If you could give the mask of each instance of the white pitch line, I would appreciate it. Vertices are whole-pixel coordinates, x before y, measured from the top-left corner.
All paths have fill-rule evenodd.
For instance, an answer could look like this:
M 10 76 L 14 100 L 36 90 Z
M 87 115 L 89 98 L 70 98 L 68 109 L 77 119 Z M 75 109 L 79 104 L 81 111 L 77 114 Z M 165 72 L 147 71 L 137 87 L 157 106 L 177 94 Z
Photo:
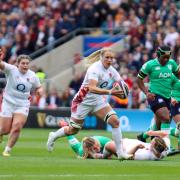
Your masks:
M 16 176 L 23 177 L 76 177 L 80 176 L 83 177 L 81 176 L 86 177 L 102 177 L 106 176 L 117 177 L 135 177 L 150 176 L 149 174 L 113 174 L 115 175 L 111 174 L 82 174 L 84 175 L 80 174 L 46 174 L 48 175 L 42 174 L 43 175 L 39 174 L 24 174 L 22 175 L 18 174 L 20 175 L 6 174 L 1 174 L 0 177 L 8 178 L 11 177 L 18 177 Z

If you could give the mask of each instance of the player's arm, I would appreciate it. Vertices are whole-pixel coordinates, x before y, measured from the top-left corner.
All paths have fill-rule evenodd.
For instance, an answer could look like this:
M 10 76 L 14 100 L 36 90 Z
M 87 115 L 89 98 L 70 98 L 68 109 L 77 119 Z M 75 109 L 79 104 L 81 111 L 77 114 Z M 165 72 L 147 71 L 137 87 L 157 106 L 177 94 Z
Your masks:
M 36 87 L 36 91 L 35 89 L 37 95 L 40 96 L 42 96 L 44 92 L 43 87 L 41 86 L 37 88 Z
M 144 147 L 144 145 L 142 144 L 137 144 L 137 145 L 133 147 L 133 148 L 128 151 L 128 154 L 132 154 L 134 157 L 134 155 L 138 149 L 143 149 Z
M 147 135 L 152 136 L 156 136 L 164 138 L 165 137 L 169 134 L 168 133 L 163 131 L 153 131 L 151 130 L 147 132 L 146 131 Z
M 95 79 L 90 79 L 89 82 L 88 86 L 89 90 L 89 92 L 96 94 L 102 94 L 100 95 L 106 94 L 104 95 L 110 94 L 110 90 L 106 89 L 104 89 L 97 87 L 98 81 L 94 80 Z
M 0 69 L 3 70 L 4 70 L 5 66 L 3 60 L 4 54 L 1 48 L 0 51 Z
M 102 153 L 97 153 L 89 152 L 88 158 L 89 157 L 95 159 L 103 159 L 104 157 Z
M 110 90 L 97 87 L 98 82 L 96 80 L 92 79 L 91 80 L 90 78 L 89 83 L 87 87 L 89 88 L 89 92 L 96 94 L 107 95 L 109 94 L 114 95 L 123 95 L 123 91 L 119 90 L 117 90 L 114 88 L 113 88 Z
M 150 69 L 147 63 L 145 63 L 142 67 L 138 74 L 137 78 L 137 82 L 139 87 L 141 90 L 142 91 L 143 91 L 146 96 L 148 100 L 154 100 L 155 96 L 154 94 L 150 93 L 146 87 L 145 86 L 144 81 L 143 81 L 145 77 L 149 74 Z
M 137 77 L 137 81 L 139 88 L 143 91 L 145 95 L 148 93 L 148 89 L 146 88 L 143 79 L 144 81 L 144 77 L 145 79 L 147 75 L 146 69 L 147 65 L 143 65 L 143 66 L 139 72 Z
M 105 89 L 97 87 L 97 83 L 99 82 L 95 81 L 97 80 L 91 79 L 90 78 L 89 83 L 87 87 L 89 88 L 89 92 L 96 94 L 100 94 L 104 95 L 102 94 L 108 95 L 108 94 L 116 96 L 124 95 L 123 91 L 115 89 L 117 88 L 115 87 L 113 87 L 113 88 L 109 90 L 110 89 Z

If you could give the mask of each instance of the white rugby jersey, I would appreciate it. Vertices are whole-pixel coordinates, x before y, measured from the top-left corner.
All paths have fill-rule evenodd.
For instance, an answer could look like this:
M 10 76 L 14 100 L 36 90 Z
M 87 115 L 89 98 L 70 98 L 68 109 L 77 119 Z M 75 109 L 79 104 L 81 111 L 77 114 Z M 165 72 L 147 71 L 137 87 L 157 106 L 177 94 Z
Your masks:
M 97 87 L 105 89 L 109 89 L 108 88 L 113 81 L 118 81 L 122 80 L 122 79 L 119 74 L 113 66 L 110 66 L 108 69 L 104 68 L 104 67 L 101 61 L 99 60 L 90 66 L 86 73 L 84 80 L 78 92 L 75 96 L 73 100 L 74 101 L 75 101 L 78 103 L 84 103 L 88 105 L 95 105 L 99 98 L 102 98 L 102 95 L 100 95 L 88 92 L 88 90 L 86 87 L 87 84 L 88 86 L 89 81 L 93 79 L 94 80 L 98 81 Z
M 7 83 L 4 91 L 3 98 L 6 101 L 18 106 L 29 106 L 30 104 L 29 98 L 30 96 L 30 92 L 32 88 L 37 88 L 41 86 L 39 79 L 35 74 L 33 71 L 29 70 L 24 74 L 21 73 L 16 66 L 12 65 L 9 64 L 4 62 L 5 67 L 3 71 L 5 74 L 7 81 Z
M 124 138 L 123 141 L 123 147 L 124 151 L 128 152 L 134 147 L 139 144 L 142 144 L 146 147 L 142 149 L 139 149 L 135 152 L 134 157 L 135 160 L 158 160 L 164 157 L 163 156 L 165 156 L 165 153 L 162 153 L 162 155 L 160 158 L 156 157 L 154 153 L 152 152 L 150 148 L 151 144 L 149 143 L 145 143 L 140 141 L 136 139 L 132 139 Z

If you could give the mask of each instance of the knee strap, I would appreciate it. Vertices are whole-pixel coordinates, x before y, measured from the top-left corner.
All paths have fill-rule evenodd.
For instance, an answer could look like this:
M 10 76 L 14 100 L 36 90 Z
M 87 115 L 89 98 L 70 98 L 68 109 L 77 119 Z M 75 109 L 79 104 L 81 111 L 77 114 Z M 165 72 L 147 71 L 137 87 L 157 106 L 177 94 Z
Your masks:
M 113 115 L 117 115 L 116 114 L 113 110 L 109 112 L 105 115 L 104 121 L 107 122 L 108 122 L 109 118 Z
M 75 122 L 71 119 L 70 120 L 69 125 L 73 127 L 73 128 L 80 129 L 81 129 L 83 125 L 81 124 L 79 124 Z

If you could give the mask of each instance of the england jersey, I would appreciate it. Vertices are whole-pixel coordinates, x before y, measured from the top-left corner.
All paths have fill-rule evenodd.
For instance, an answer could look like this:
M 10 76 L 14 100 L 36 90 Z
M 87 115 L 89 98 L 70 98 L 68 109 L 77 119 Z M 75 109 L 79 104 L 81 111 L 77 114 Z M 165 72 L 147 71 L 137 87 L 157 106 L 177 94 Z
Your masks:
M 99 83 L 97 83 L 97 87 L 105 89 L 109 89 L 108 88 L 113 81 L 118 81 L 122 80 L 119 74 L 116 70 L 116 69 L 111 66 L 107 69 L 103 66 L 102 62 L 99 60 L 90 66 L 85 76 L 84 80 L 80 89 L 74 98 L 73 101 L 75 101 L 79 103 L 83 103 L 87 105 L 96 105 L 97 101 L 102 98 L 102 95 L 100 95 L 92 93 L 89 92 L 87 86 L 90 80 L 95 80 Z
M 162 154 L 162 156 L 160 158 L 156 157 L 152 150 L 151 149 L 151 144 L 149 143 L 145 143 L 135 139 L 130 139 L 127 138 L 123 139 L 123 149 L 127 152 L 128 152 L 137 145 L 141 144 L 145 146 L 145 148 L 141 149 L 139 149 L 135 152 L 134 157 L 135 160 L 158 160 L 162 158 L 164 154 Z
M 29 70 L 24 74 L 21 73 L 16 66 L 5 63 L 4 64 L 5 66 L 4 71 L 7 81 L 7 83 L 4 92 L 3 99 L 17 106 L 26 106 L 26 107 L 30 105 L 29 96 L 30 98 L 30 92 L 32 88 L 36 88 L 40 87 L 40 83 L 39 79 L 35 74 L 33 71 Z

